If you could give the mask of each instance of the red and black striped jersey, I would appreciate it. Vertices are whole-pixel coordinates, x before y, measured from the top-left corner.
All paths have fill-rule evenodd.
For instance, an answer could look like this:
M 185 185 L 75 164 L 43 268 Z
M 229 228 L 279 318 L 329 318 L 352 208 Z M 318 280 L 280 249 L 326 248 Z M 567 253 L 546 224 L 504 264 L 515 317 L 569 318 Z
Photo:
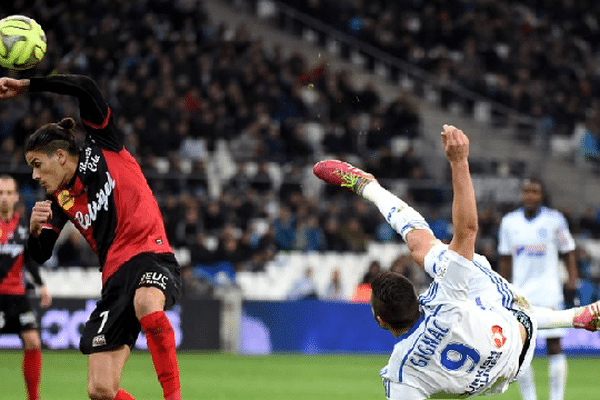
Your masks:
M 71 221 L 98 255 L 101 266 L 103 283 L 122 265 L 135 255 L 146 252 L 159 253 L 172 253 L 166 234 L 160 209 L 138 163 L 123 145 L 123 135 L 116 127 L 111 110 L 94 81 L 87 77 L 75 75 L 60 75 L 41 78 L 30 78 L 30 91 L 46 91 L 78 97 L 82 123 L 86 132 L 85 142 L 80 151 L 78 168 L 68 187 L 62 188 L 49 196 L 52 202 L 53 214 L 34 245 L 40 251 L 32 252 L 32 257 L 49 258 L 56 239 L 67 221 Z
M 26 252 L 25 248 L 29 232 L 26 221 L 16 211 L 10 220 L 0 219 L 0 294 L 19 295 L 24 295 L 26 290 L 25 282 L 24 269 L 26 265 Z M 39 286 L 42 283 L 36 265 L 27 262 L 27 267 L 31 272 L 35 281 Z

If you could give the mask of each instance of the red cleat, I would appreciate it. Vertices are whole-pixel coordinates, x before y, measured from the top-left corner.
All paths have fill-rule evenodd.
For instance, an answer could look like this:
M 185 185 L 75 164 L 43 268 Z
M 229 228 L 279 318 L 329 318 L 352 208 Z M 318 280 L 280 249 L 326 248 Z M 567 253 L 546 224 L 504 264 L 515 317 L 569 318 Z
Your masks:
M 337 160 L 324 160 L 315 164 L 313 168 L 313 173 L 322 180 L 331 184 L 339 186 L 347 190 L 355 193 L 361 195 L 365 186 L 372 181 L 377 181 L 373 175 L 351 165 L 352 164 Z
M 598 331 L 600 328 L 600 301 L 599 301 L 584 307 L 580 314 L 573 318 L 573 323 L 574 327 L 578 328 L 582 328 L 591 331 Z

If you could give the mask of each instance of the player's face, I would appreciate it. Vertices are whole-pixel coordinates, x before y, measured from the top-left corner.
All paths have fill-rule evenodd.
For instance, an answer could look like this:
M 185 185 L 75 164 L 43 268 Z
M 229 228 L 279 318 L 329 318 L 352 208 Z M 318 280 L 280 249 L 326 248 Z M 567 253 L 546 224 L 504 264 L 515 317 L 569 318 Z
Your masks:
M 9 178 L 5 179 L 0 179 L 0 215 L 5 215 L 14 211 L 15 204 L 17 203 L 19 198 L 18 193 L 16 186 L 16 182 L 12 179 Z
M 523 185 L 522 191 L 522 197 L 523 205 L 526 210 L 534 211 L 541 205 L 543 197 L 542 189 L 539 183 L 532 182 L 528 182 Z
M 53 193 L 64 185 L 69 182 L 68 171 L 65 167 L 64 157 L 65 155 L 61 153 L 61 149 L 51 154 L 39 151 L 30 151 L 26 153 L 25 157 L 28 164 L 32 169 L 32 178 L 38 182 L 45 190 L 49 194 Z

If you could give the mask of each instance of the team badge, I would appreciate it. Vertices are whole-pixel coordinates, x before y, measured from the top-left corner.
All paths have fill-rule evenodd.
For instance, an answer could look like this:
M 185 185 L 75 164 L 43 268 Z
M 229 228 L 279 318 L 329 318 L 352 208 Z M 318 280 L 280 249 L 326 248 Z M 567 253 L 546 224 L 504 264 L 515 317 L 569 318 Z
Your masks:
M 68 210 L 74 205 L 74 199 L 72 195 L 70 194 L 68 190 L 63 190 L 57 195 L 57 199 L 59 204 L 63 209 Z
M 104 334 L 100 334 L 100 335 L 95 336 L 92 341 L 92 347 L 95 347 L 104 346 L 107 344 L 106 339 Z

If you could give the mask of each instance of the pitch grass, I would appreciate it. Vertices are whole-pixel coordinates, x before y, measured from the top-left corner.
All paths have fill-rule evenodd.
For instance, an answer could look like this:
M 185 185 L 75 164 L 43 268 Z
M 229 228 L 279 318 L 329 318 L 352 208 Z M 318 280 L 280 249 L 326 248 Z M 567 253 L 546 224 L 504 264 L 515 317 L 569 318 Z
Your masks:
M 388 358 L 384 355 L 313 355 L 282 354 L 266 356 L 244 356 L 229 354 L 193 352 L 179 352 L 182 387 L 182 397 L 186 400 L 253 400 L 291 400 L 324 399 L 359 400 L 385 399 L 378 372 Z M 86 357 L 76 351 L 44 351 L 41 394 L 42 400 L 59 400 L 86 399 Z M 162 400 L 162 393 L 154 372 L 149 353 L 135 350 L 126 366 L 121 385 L 139 400 Z M 569 368 L 565 400 L 597 399 L 600 385 L 597 375 L 600 370 L 600 358 L 580 358 L 570 357 L 567 364 Z M 21 370 L 22 356 L 21 351 L 1 350 L 0 355 L 0 400 L 22 400 L 26 398 Z M 539 398 L 548 398 L 547 363 L 546 358 L 535 358 L 534 363 Z M 501 400 L 521 400 L 516 385 L 512 385 L 508 392 L 493 398 Z

